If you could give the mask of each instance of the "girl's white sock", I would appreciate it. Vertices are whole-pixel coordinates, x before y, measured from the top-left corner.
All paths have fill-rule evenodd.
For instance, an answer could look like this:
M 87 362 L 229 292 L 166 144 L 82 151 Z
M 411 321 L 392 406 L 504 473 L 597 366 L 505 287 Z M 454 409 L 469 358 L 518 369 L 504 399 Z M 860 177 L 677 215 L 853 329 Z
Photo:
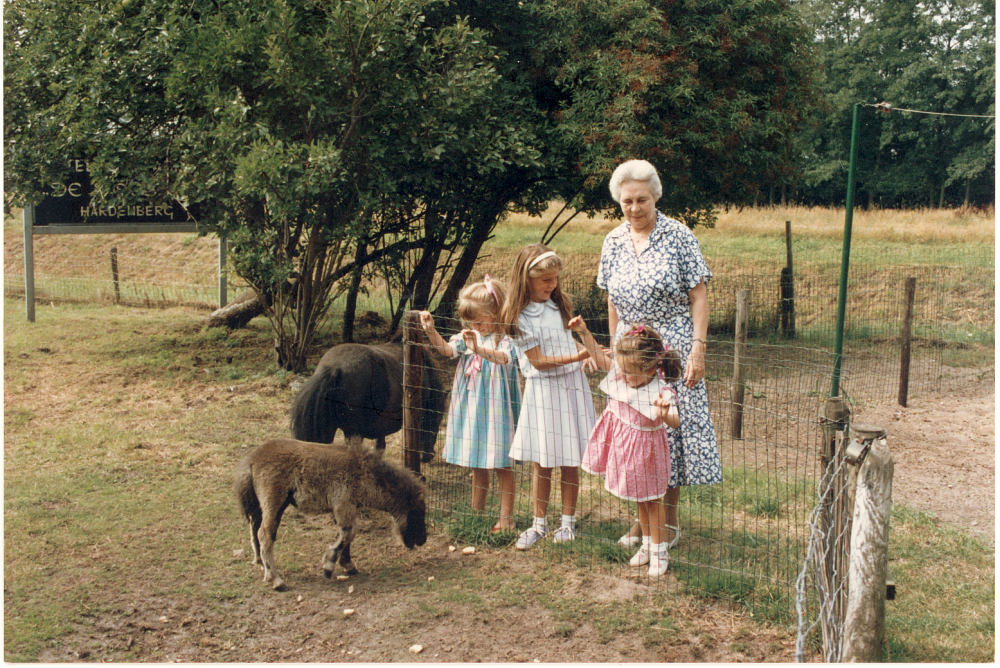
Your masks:
M 534 517 L 533 527 L 540 533 L 547 533 L 547 522 L 546 517 Z
M 650 544 L 650 552 L 658 554 L 663 555 L 667 554 L 668 550 L 667 546 L 667 542 L 663 542 L 656 544 Z
M 561 515 L 561 527 L 567 527 L 575 531 L 575 515 Z
M 650 552 L 651 546 L 651 537 L 644 535 L 642 537 L 642 549 L 646 551 L 647 553 Z

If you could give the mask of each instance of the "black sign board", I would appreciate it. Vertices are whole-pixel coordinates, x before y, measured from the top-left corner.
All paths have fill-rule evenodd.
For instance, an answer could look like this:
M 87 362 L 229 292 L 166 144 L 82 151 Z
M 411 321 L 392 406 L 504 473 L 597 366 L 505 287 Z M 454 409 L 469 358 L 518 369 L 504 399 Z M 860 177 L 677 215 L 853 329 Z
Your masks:
M 71 175 L 66 184 L 52 184 L 49 194 L 35 208 L 34 227 L 40 227 L 69 225 L 76 226 L 98 225 L 104 227 L 111 225 L 180 224 L 194 225 L 197 218 L 196 207 L 186 207 L 175 201 L 155 202 L 140 202 L 119 206 L 111 206 L 93 202 L 93 193 L 87 161 L 82 159 L 69 160 Z

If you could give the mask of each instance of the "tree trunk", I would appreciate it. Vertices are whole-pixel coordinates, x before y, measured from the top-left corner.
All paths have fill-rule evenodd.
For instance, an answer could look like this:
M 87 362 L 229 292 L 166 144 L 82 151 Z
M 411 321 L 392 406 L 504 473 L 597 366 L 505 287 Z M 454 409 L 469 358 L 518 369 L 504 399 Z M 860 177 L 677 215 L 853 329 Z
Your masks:
M 350 286 L 347 292 L 342 324 L 342 341 L 349 343 L 354 342 L 353 335 L 358 293 L 360 288 L 367 249 L 367 243 L 360 239 L 355 256 Z
M 233 302 L 222 308 L 218 309 L 208 316 L 205 322 L 205 327 L 226 327 L 230 329 L 240 329 L 244 327 L 254 318 L 265 313 L 265 304 L 255 291 L 251 289 L 240 294 Z
M 436 316 L 448 318 L 454 317 L 458 293 L 468 280 L 484 244 L 489 238 L 503 211 L 502 208 L 492 214 L 485 215 L 476 222 L 472 236 L 464 248 L 461 256 L 456 264 L 448 284 L 434 312 Z

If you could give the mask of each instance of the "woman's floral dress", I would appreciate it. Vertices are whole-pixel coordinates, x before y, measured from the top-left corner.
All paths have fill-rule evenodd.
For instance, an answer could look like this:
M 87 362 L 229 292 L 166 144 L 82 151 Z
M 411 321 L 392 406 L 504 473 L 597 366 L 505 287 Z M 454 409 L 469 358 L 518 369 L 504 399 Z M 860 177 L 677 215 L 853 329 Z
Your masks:
M 693 331 L 689 293 L 703 278 L 707 282 L 713 276 L 701 253 L 698 240 L 686 226 L 657 212 L 657 220 L 645 249 L 637 256 L 630 238 L 630 224 L 625 222 L 608 234 L 604 241 L 597 280 L 598 286 L 607 291 L 619 318 L 615 341 L 623 335 L 630 323 L 642 323 L 652 326 L 669 346 L 679 352 L 685 365 L 691 350 Z M 670 487 L 720 483 L 722 479 L 721 459 L 709 408 L 704 379 L 691 389 L 684 386 L 683 379 L 673 384 L 678 396 L 681 427 L 672 431 Z

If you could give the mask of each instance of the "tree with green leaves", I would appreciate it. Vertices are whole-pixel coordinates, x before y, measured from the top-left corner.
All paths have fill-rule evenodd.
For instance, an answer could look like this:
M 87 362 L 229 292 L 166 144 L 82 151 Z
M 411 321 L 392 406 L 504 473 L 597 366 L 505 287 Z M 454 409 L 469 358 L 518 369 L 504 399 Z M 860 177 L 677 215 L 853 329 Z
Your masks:
M 750 202 L 761 187 L 793 171 L 790 139 L 813 100 L 805 32 L 790 4 L 781 0 L 626 0 L 493 2 L 488 0 L 143 0 L 66 3 L 55 0 L 11 0 L 5 4 L 5 94 L 19 103 L 5 105 L 5 190 L 19 202 L 37 201 L 47 184 L 63 181 L 66 157 L 86 157 L 93 181 L 109 203 L 168 197 L 200 206 L 202 230 L 229 238 L 233 268 L 260 294 L 272 322 L 278 366 L 300 371 L 315 331 L 336 296 L 346 295 L 345 335 L 349 338 L 356 296 L 377 272 L 388 279 L 396 311 L 436 303 L 447 314 L 494 229 L 512 209 L 537 213 L 553 198 L 566 202 L 567 219 L 553 223 L 555 233 L 576 213 L 613 209 L 605 184 L 616 163 L 643 156 L 659 167 L 666 189 L 660 207 L 693 225 L 710 221 L 714 205 Z
M 863 110 L 858 159 L 858 201 L 881 206 L 942 206 L 948 203 L 994 202 L 995 159 L 995 106 L 995 6 L 992 0 L 881 0 L 872 3 L 855 0 L 813 0 L 805 5 L 806 15 L 815 32 L 817 56 L 823 66 L 821 84 L 827 95 L 827 112 L 815 130 L 802 136 L 805 175 L 798 192 L 807 203 L 825 204 L 844 201 L 853 105 L 887 103 L 892 107 L 931 113 Z
M 317 325 L 329 307 L 331 293 L 355 268 L 359 255 L 369 262 L 409 249 L 417 243 L 390 213 L 411 200 L 399 171 L 417 162 L 447 161 L 455 152 L 475 154 L 483 171 L 532 157 L 513 132 L 506 151 L 491 142 L 503 129 L 479 117 L 483 95 L 489 96 L 497 78 L 489 45 L 460 18 L 430 29 L 425 23 L 426 2 L 395 0 L 347 2 L 295 2 L 279 0 L 237 3 L 137 0 L 128 10 L 109 3 L 10 2 L 5 4 L 5 93 L 23 104 L 6 108 L 6 189 L 24 200 L 37 199 L 46 183 L 60 181 L 66 156 L 87 156 L 95 185 L 111 200 L 166 195 L 201 205 L 201 227 L 230 239 L 233 265 L 265 301 L 274 331 L 278 366 L 300 370 Z M 393 241 L 372 252 L 361 249 L 372 239 L 391 237 Z M 430 191 L 435 184 L 416 179 L 416 187 Z M 479 121 L 479 133 L 463 130 Z

